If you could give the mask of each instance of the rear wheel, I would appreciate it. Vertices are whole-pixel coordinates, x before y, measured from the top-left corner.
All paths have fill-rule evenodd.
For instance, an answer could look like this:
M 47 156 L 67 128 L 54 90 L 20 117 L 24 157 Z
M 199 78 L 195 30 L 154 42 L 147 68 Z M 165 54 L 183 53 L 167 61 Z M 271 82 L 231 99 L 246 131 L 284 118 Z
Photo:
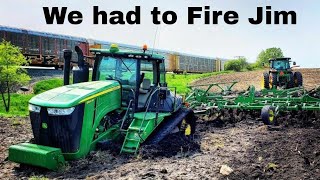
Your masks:
M 273 87 L 277 88 L 278 80 L 278 74 L 276 73 L 270 73 L 269 78 L 270 89 L 274 88 Z
M 289 74 L 289 78 L 290 78 L 287 83 L 287 89 L 294 88 L 295 86 L 294 76 L 292 72 Z
M 266 89 L 270 89 L 269 75 L 270 74 L 266 72 L 263 74 L 264 78 L 263 76 L 264 80 L 263 78 L 264 83 L 262 84 L 264 84 L 264 88 Z
M 303 86 L 303 78 L 301 72 L 296 72 L 295 71 L 294 76 L 295 87 L 298 87 Z
M 261 115 L 262 121 L 265 123 L 263 124 L 270 125 L 275 125 L 277 124 L 275 114 L 275 107 L 268 105 L 266 106 L 264 106 L 261 111 Z

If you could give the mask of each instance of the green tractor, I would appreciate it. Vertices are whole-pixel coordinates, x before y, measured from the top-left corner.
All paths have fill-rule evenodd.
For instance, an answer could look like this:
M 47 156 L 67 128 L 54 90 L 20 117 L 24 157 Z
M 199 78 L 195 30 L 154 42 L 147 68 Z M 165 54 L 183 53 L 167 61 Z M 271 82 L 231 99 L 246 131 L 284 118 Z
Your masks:
M 277 89 L 277 87 L 281 87 L 285 89 L 291 89 L 289 88 L 299 87 L 303 86 L 303 78 L 301 72 L 293 72 L 291 65 L 290 67 L 291 58 L 276 58 L 274 59 L 270 59 L 269 61 L 270 67 L 269 72 L 265 72 L 263 75 L 263 85 L 265 89 L 273 89 L 273 88 Z M 294 67 L 296 64 L 294 61 L 293 63 Z
M 85 157 L 88 153 L 102 146 L 111 145 L 115 141 L 122 143 L 121 153 L 137 153 L 141 145 L 158 143 L 169 134 L 174 132 L 186 135 L 192 135 L 195 131 L 195 123 L 196 119 L 192 110 L 184 107 L 181 97 L 167 87 L 164 61 L 164 57 L 153 53 L 147 53 L 145 46 L 142 52 L 120 51 L 116 45 L 112 45 L 109 49 L 90 49 L 91 53 L 94 54 L 95 60 L 92 76 L 92 81 L 88 82 L 89 72 L 88 66 L 85 62 L 81 49 L 76 47 L 78 54 L 78 67 L 73 70 L 73 83 L 69 86 L 71 51 L 64 51 L 65 62 L 64 73 L 64 80 L 65 86 L 47 91 L 32 98 L 29 103 L 30 118 L 34 137 L 30 142 L 9 146 L 9 160 L 18 163 L 41 167 L 52 170 L 56 170 L 65 165 L 65 160 L 74 160 Z

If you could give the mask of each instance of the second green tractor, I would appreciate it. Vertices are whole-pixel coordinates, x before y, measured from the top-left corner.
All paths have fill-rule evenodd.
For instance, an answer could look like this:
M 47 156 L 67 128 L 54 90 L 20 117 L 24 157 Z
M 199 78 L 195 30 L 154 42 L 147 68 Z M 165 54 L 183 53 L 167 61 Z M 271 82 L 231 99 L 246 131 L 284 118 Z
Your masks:
M 290 64 L 291 60 L 291 58 L 276 58 L 274 59 L 270 59 L 269 61 L 270 67 L 269 71 L 264 73 L 263 76 L 263 85 L 265 89 L 271 89 L 281 87 L 285 89 L 288 89 L 296 87 L 302 87 L 303 85 L 303 78 L 301 72 L 295 71 L 294 72 Z M 294 61 L 293 63 L 294 67 L 296 64 Z

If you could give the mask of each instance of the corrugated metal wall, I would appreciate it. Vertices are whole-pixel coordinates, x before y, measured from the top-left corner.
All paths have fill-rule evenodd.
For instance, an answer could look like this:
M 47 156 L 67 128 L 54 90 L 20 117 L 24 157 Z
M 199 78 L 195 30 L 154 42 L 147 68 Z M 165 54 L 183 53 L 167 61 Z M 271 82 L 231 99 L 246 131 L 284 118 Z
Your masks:
M 216 71 L 216 63 L 215 65 L 216 60 L 214 59 L 205 58 L 199 57 L 189 56 L 183 55 L 179 55 L 179 70 L 181 70 L 189 72 L 195 72 L 193 73 L 200 72 L 212 72 Z

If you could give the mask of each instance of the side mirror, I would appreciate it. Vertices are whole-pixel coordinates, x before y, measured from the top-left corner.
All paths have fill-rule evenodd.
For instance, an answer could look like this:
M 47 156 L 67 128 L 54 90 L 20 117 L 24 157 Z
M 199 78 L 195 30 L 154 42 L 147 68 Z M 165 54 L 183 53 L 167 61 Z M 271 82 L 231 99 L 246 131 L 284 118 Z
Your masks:
M 296 62 L 293 62 L 294 67 L 296 64 Z

